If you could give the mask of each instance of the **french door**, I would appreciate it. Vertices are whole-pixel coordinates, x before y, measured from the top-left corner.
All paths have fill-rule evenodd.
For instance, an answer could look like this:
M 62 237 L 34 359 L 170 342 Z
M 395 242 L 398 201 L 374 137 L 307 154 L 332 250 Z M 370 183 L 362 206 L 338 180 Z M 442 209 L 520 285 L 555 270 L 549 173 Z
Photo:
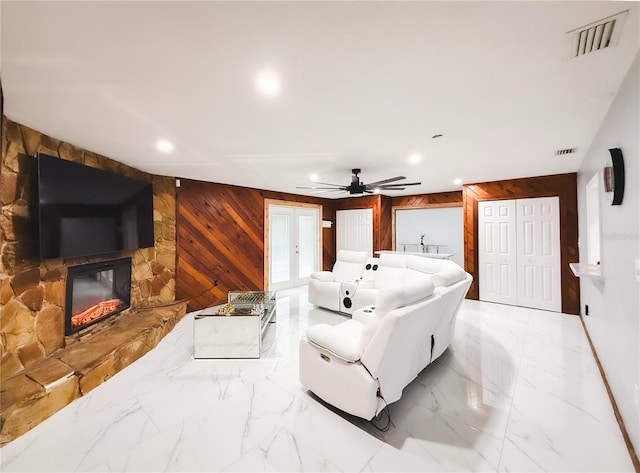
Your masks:
M 320 257 L 319 244 L 320 224 L 318 208 L 294 207 L 279 205 L 269 205 L 268 209 L 269 219 L 269 251 L 268 255 L 269 273 L 269 290 L 275 291 L 299 286 L 308 282 L 311 273 L 318 270 Z

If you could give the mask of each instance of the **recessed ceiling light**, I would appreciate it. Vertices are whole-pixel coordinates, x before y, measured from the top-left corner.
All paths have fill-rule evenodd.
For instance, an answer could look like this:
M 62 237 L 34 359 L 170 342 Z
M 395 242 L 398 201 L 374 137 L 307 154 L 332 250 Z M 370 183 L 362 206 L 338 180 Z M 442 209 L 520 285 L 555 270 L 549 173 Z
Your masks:
M 278 74 L 271 70 L 262 70 L 256 77 L 256 88 L 258 92 L 262 95 L 269 97 L 277 96 L 280 92 L 281 86 L 281 80 Z
M 380 189 L 378 188 L 374 188 L 373 192 L 377 194 L 381 193 L 380 192 Z
M 171 153 L 174 149 L 174 144 L 169 141 L 165 139 L 161 139 L 157 141 L 155 145 L 157 150 L 158 150 L 164 153 Z
M 417 164 L 421 162 L 422 160 L 422 155 L 418 153 L 414 153 L 410 155 L 407 160 L 409 164 Z
M 318 175 L 314 173 L 309 176 L 310 181 L 315 182 L 317 182 L 319 180 L 319 176 Z
M 463 181 L 461 180 L 463 179 L 457 178 L 453 181 L 453 184 L 457 185 L 461 185 Z

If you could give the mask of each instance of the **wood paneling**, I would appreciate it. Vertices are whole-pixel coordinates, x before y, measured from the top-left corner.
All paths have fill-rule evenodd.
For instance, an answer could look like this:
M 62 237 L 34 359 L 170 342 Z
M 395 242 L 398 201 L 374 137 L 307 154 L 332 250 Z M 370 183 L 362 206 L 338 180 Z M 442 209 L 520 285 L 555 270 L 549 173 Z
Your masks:
M 379 229 L 380 237 L 380 250 L 392 250 L 393 248 L 392 244 L 394 229 L 392 214 L 392 198 L 387 196 L 380 196 L 380 225 Z
M 330 200 L 228 185 L 182 179 L 177 195 L 177 233 L 178 263 L 176 279 L 176 293 L 180 299 L 190 299 L 188 310 L 195 310 L 226 302 L 227 292 L 235 290 L 262 290 L 264 286 L 264 209 L 265 199 L 311 203 L 323 206 L 323 219 L 335 221 L 334 203 Z M 331 269 L 335 259 L 335 228 L 323 229 L 323 269 Z
M 450 192 L 445 192 L 429 194 L 425 194 L 406 196 L 392 197 L 392 207 L 421 208 L 457 206 L 462 206 L 463 200 L 462 191 L 452 191 Z
M 477 300 L 479 296 L 478 265 L 478 255 L 476 250 L 478 243 L 478 227 L 477 202 L 484 200 L 496 200 L 559 196 L 560 214 L 561 274 L 562 312 L 570 314 L 579 314 L 579 282 L 570 271 L 569 263 L 579 261 L 578 250 L 577 173 L 564 174 L 465 185 L 463 188 L 464 242 L 465 269 L 473 275 L 474 280 L 467 294 L 468 298 Z

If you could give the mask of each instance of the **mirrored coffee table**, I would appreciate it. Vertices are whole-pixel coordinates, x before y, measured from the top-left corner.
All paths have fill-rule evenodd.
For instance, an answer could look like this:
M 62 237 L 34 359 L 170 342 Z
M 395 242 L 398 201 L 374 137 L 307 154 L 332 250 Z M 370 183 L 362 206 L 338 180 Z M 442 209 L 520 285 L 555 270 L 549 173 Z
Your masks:
M 204 309 L 194 317 L 194 358 L 260 358 L 261 341 L 269 323 L 275 322 L 276 306 L 276 296 L 274 291 L 238 291 L 229 293 L 227 304 Z

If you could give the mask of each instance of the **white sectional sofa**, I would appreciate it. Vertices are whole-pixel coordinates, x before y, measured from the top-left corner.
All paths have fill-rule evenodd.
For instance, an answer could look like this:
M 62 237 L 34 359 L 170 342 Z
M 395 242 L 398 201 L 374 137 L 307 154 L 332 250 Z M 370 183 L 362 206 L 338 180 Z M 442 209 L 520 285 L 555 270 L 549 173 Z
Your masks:
M 433 276 L 437 287 L 446 283 L 455 282 L 463 277 L 464 270 L 452 261 L 412 255 L 389 253 L 384 253 L 378 258 L 365 258 L 362 264 L 359 275 L 353 277 L 353 271 L 347 275 L 341 270 L 336 273 L 335 266 L 333 271 L 336 275 L 326 271 L 313 273 L 308 287 L 309 302 L 320 307 L 348 314 L 352 314 L 360 308 L 374 303 L 377 293 L 383 288 L 398 284 L 404 284 L 415 280 Z M 348 252 L 350 258 L 355 258 L 355 252 Z M 363 260 L 363 252 L 359 257 L 359 261 Z
M 403 266 L 401 255 L 383 255 L 371 288 L 357 288 L 353 303 L 373 297 L 374 305 L 363 306 L 354 311 L 351 319 L 335 326 L 320 324 L 310 327 L 300 341 L 300 380 L 303 385 L 325 401 L 348 413 L 371 420 L 388 404 L 400 400 L 404 387 L 410 383 L 422 369 L 441 355 L 451 343 L 458 311 L 472 280 L 471 276 L 453 262 L 419 257 L 406 259 Z

